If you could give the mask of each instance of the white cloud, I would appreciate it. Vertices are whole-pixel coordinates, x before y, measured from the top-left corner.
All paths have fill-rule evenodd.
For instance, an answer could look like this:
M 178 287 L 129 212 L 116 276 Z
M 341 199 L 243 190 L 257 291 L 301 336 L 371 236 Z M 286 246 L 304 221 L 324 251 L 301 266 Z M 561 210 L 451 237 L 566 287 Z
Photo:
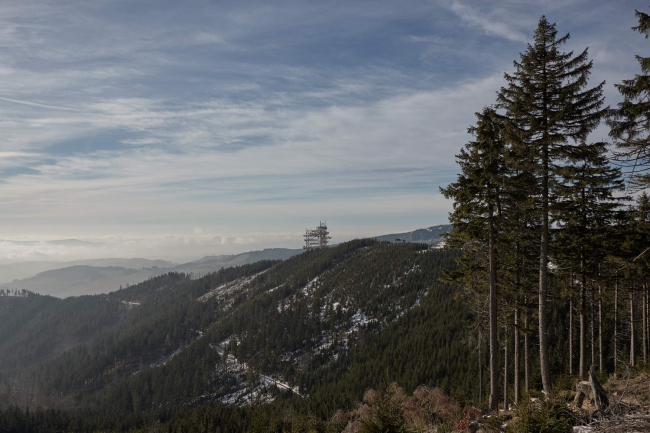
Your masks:
M 491 14 L 488 15 L 479 11 L 456 0 L 453 0 L 450 6 L 450 10 L 459 16 L 462 20 L 468 24 L 478 27 L 488 34 L 504 38 L 512 41 L 528 43 L 531 39 L 522 32 L 513 27 L 513 23 L 507 23 L 499 21 Z
M 104 2 L 8 0 L 0 4 L 0 76 L 0 128 L 0 167 L 7 177 L 0 182 L 3 207 L 0 236 L 64 234 L 68 237 L 120 234 L 133 240 L 123 244 L 137 250 L 139 241 L 148 246 L 164 232 L 180 236 L 162 249 L 175 250 L 178 245 L 199 245 L 206 235 L 213 253 L 264 245 L 265 239 L 249 232 L 296 233 L 326 217 L 340 237 L 389 232 L 443 222 L 450 205 L 437 194 L 437 188 L 455 177 L 454 155 L 467 139 L 466 128 L 475 121 L 473 113 L 494 102 L 494 93 L 502 84 L 502 74 L 521 49 L 502 40 L 522 42 L 539 17 L 538 12 L 546 8 L 567 22 L 580 22 L 585 30 L 569 43 L 594 47 L 596 77 L 606 76 L 610 91 L 613 82 L 629 76 L 633 55 L 646 40 L 633 48 L 626 42 L 637 40 L 626 21 L 608 19 L 605 27 L 593 24 L 604 1 L 585 12 L 555 0 L 541 4 L 516 1 L 471 3 L 467 1 L 413 2 L 398 8 L 390 1 L 376 1 L 371 8 L 351 1 L 336 8 L 323 4 L 238 5 L 195 2 L 176 13 L 165 3 L 140 15 L 123 11 L 121 2 Z
M 0 100 L 34 107 L 53 109 L 59 110 L 72 111 L 81 111 L 73 108 L 59 106 L 37 103 L 28 101 L 12 99 L 10 98 L 0 97 Z

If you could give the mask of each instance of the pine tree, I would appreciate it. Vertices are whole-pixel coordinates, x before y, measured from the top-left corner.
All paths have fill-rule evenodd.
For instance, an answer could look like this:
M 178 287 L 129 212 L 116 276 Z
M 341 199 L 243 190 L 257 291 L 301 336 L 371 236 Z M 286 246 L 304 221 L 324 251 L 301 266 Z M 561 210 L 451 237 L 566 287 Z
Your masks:
M 560 246 L 556 255 L 562 268 L 570 270 L 569 274 L 577 277 L 580 291 L 578 299 L 580 363 L 579 364 L 579 376 L 584 379 L 587 373 L 586 364 L 586 309 L 587 281 L 597 278 L 600 265 L 608 254 L 608 238 L 611 234 L 611 226 L 621 202 L 622 197 L 613 197 L 616 191 L 622 189 L 623 183 L 619 169 L 611 167 L 606 156 L 607 149 L 605 143 L 587 144 L 583 142 L 570 159 L 570 164 L 558 168 L 557 172 L 561 176 L 556 189 L 558 201 L 553 210 L 557 228 L 556 239 Z
M 454 199 L 454 211 L 449 215 L 453 227 L 450 238 L 452 243 L 461 244 L 479 241 L 487 243 L 488 250 L 489 288 L 489 316 L 490 330 L 489 334 L 490 354 L 490 408 L 494 410 L 498 407 L 499 396 L 498 383 L 499 369 L 498 365 L 497 288 L 497 253 L 498 219 L 500 215 L 500 201 L 502 197 L 502 187 L 506 169 L 505 158 L 505 144 L 503 138 L 503 125 L 493 108 L 486 108 L 480 113 L 476 113 L 478 121 L 476 126 L 468 129 L 477 139 L 466 144 L 456 158 L 461 170 L 456 182 L 441 190 L 445 197 Z M 465 257 L 476 252 L 472 249 L 467 251 Z M 466 267 L 461 272 L 468 274 L 470 270 Z
M 588 59 L 586 49 L 576 56 L 571 52 L 561 52 L 560 47 L 569 39 L 569 35 L 558 38 L 555 26 L 542 17 L 535 32 L 534 41 L 514 64 L 515 72 L 504 76 L 509 84 L 498 92 L 498 106 L 506 111 L 508 139 L 523 160 L 529 163 L 529 169 L 537 181 L 536 189 L 529 193 L 537 199 L 536 207 L 540 220 L 539 284 L 538 290 L 540 357 L 541 375 L 544 392 L 551 393 L 551 384 L 547 327 L 547 291 L 548 275 L 550 204 L 552 200 L 552 187 L 555 182 L 557 165 L 567 160 L 571 146 L 568 140 L 581 141 L 598 125 L 603 113 L 600 108 L 603 102 L 602 91 L 604 82 L 591 89 L 586 88 L 592 64 Z
M 617 158 L 629 169 L 630 185 L 634 188 L 642 189 L 650 186 L 650 138 L 650 57 L 644 57 L 637 55 L 636 58 L 640 65 L 642 73 L 632 78 L 615 85 L 624 98 L 617 108 L 608 111 L 608 124 L 611 128 L 610 135 L 615 141 L 618 147 Z M 650 36 L 650 15 L 636 10 L 635 12 L 640 24 L 632 29 L 644 35 L 646 39 Z

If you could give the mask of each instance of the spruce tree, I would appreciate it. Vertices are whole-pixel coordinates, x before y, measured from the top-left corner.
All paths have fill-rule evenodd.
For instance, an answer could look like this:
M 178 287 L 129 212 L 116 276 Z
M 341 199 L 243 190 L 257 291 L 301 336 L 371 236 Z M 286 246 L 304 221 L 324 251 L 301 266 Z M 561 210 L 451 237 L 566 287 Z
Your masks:
M 544 392 L 552 392 L 551 383 L 547 326 L 547 292 L 548 274 L 550 206 L 552 199 L 552 187 L 555 183 L 557 167 L 567 160 L 571 145 L 570 140 L 577 141 L 583 140 L 598 125 L 603 114 L 601 108 L 603 101 L 602 90 L 604 82 L 590 89 L 586 88 L 592 64 L 588 59 L 586 49 L 575 57 L 573 52 L 563 52 L 559 49 L 569 38 L 569 34 L 558 39 L 556 27 L 542 16 L 535 32 L 534 41 L 514 64 L 515 70 L 513 74 L 504 74 L 508 84 L 498 92 L 498 106 L 506 111 L 508 140 L 523 161 L 529 165 L 528 170 L 535 175 L 536 188 L 529 193 L 536 199 L 535 211 L 539 214 L 540 226 L 540 241 L 538 293 L 540 356 L 541 375 Z
M 449 215 L 453 227 L 449 240 L 454 244 L 461 245 L 478 241 L 486 243 L 488 248 L 489 290 L 489 318 L 490 330 L 489 334 L 490 356 L 490 408 L 494 410 L 498 408 L 499 394 L 498 386 L 499 368 L 498 364 L 497 289 L 497 242 L 503 183 L 506 169 L 505 158 L 505 144 L 503 138 L 504 129 L 500 118 L 492 108 L 486 108 L 480 113 L 476 113 L 478 121 L 476 126 L 469 128 L 469 132 L 475 136 L 476 140 L 467 143 L 456 157 L 461 170 L 456 182 L 441 190 L 445 197 L 454 199 L 454 211 Z M 466 253 L 466 260 L 460 262 L 461 266 L 468 263 L 476 263 L 475 260 L 467 260 L 467 254 L 475 254 L 475 249 L 468 249 Z M 467 278 L 470 270 L 466 267 L 461 270 Z
M 559 247 L 556 254 L 559 264 L 572 275 L 576 275 L 579 286 L 578 309 L 579 321 L 579 375 L 583 380 L 587 375 L 586 355 L 586 321 L 587 311 L 586 306 L 587 282 L 598 277 L 600 265 L 608 254 L 608 238 L 612 233 L 611 226 L 617 214 L 622 197 L 614 197 L 615 192 L 623 187 L 620 170 L 611 166 L 606 155 L 607 149 L 605 143 L 587 144 L 583 142 L 570 159 L 569 164 L 558 168 L 558 173 L 561 177 L 556 188 L 558 200 L 553 210 Z
M 629 171 L 630 185 L 634 188 L 642 189 L 650 186 L 650 137 L 650 57 L 644 57 L 637 55 L 636 58 L 640 65 L 642 74 L 638 74 L 632 79 L 625 80 L 621 83 L 615 85 L 624 98 L 617 108 L 608 111 L 608 123 L 611 129 L 609 134 L 616 142 L 618 149 L 616 156 Z M 636 15 L 640 24 L 632 29 L 642 34 L 647 38 L 650 36 L 650 15 L 636 10 Z

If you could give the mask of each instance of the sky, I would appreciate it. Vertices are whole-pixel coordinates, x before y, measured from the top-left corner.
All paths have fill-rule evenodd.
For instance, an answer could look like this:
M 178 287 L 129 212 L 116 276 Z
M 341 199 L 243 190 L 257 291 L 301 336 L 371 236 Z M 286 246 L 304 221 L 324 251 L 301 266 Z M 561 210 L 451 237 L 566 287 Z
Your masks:
M 647 53 L 650 42 L 629 29 L 636 24 L 634 9 L 648 10 L 649 2 L 625 0 L 506 0 L 296 1 L 2 0 L 0 8 L 0 262 L 116 257 L 142 257 L 184 261 L 207 255 L 228 254 L 270 247 L 301 248 L 303 231 L 326 221 L 335 242 L 444 224 L 453 204 L 440 195 L 439 188 L 455 180 L 457 169 L 454 156 L 469 138 L 466 130 L 475 121 L 474 113 L 495 102 L 495 94 L 532 37 L 540 15 L 555 23 L 560 34 L 571 33 L 566 49 L 579 52 L 588 47 L 593 63 L 591 85 L 604 81 L 607 105 L 621 101 L 613 85 L 640 72 L 634 54 Z M 84 242 L 52 242 L 61 239 L 77 239 Z M 607 136 L 603 126 L 594 135 Z

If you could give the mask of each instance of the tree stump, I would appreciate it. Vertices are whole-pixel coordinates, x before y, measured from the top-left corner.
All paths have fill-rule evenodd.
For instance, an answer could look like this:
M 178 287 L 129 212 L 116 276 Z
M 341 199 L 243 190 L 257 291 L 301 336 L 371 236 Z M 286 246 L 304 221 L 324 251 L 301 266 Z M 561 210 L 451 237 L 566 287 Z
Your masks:
M 576 384 L 576 390 L 577 394 L 582 392 L 586 397 L 586 398 L 591 399 L 592 391 L 593 393 L 591 385 L 589 381 L 581 381 Z
M 589 375 L 591 388 L 592 388 L 594 403 L 598 410 L 602 412 L 609 406 L 609 401 L 606 393 L 597 379 L 595 375 L 595 370 L 594 365 L 591 365 Z

